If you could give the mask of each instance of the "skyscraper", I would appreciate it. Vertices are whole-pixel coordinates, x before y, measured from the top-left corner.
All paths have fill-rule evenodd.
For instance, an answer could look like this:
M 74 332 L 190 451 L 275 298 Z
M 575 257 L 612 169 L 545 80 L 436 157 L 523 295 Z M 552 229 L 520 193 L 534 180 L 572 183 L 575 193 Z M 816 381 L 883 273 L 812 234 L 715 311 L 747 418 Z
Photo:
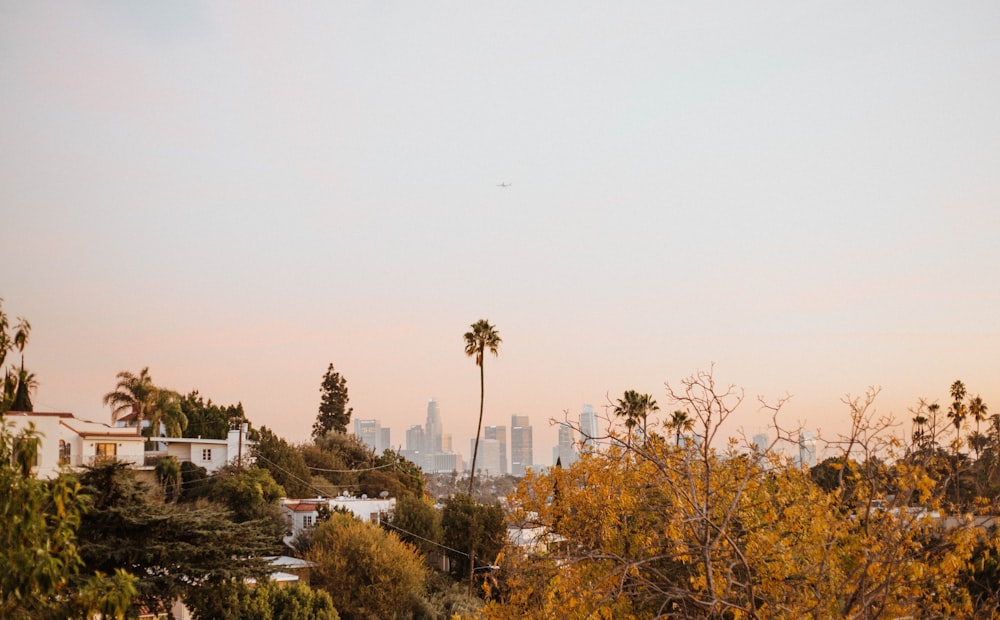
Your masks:
M 511 474 L 520 477 L 524 476 L 527 468 L 533 465 L 532 430 L 528 416 L 518 415 L 513 415 L 511 425 Z
M 382 429 L 377 420 L 371 419 L 366 420 L 360 419 L 354 419 L 354 435 L 358 437 L 366 446 L 377 454 L 381 454 L 386 449 L 391 447 L 388 442 L 389 436 L 389 428 Z
M 592 406 L 588 404 L 584 404 L 580 417 L 580 426 L 584 450 L 595 450 L 598 444 L 599 428 L 597 416 Z
M 430 453 L 442 451 L 442 437 L 443 431 L 441 417 L 437 401 L 432 398 L 428 401 L 427 410 L 427 415 L 425 427 L 425 452 Z
M 505 475 L 508 473 L 507 458 L 507 439 L 506 426 L 501 425 L 499 426 L 488 426 L 484 427 L 484 438 L 495 440 L 499 443 L 499 468 L 493 472 L 497 475 Z
M 799 433 L 799 466 L 811 468 L 816 465 L 817 455 L 817 446 L 816 435 L 812 432 L 804 431 Z
M 575 448 L 575 433 L 573 428 L 565 423 L 561 423 L 558 429 L 558 445 L 553 448 L 553 466 L 558 462 L 563 466 L 569 466 L 579 458 Z

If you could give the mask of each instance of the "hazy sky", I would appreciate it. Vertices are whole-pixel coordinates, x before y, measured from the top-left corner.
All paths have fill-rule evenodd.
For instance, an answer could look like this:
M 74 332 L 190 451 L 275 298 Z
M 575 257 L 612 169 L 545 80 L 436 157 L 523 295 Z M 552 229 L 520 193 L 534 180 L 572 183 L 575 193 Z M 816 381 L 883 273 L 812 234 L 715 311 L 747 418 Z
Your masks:
M 316 414 L 321 378 L 330 362 L 347 378 L 355 417 L 376 418 L 402 443 L 406 426 L 424 421 L 427 399 L 436 397 L 456 448 L 466 454 L 478 412 L 479 371 L 463 351 L 462 333 L 479 317 L 495 322 L 504 342 L 500 359 L 487 359 L 485 424 L 509 424 L 512 413 L 530 415 L 535 427 L 535 461 L 548 464 L 556 434 L 546 420 L 634 389 L 650 393 L 670 412 L 664 387 L 714 363 L 717 380 L 745 387 L 748 397 L 735 422 L 754 432 L 763 422 L 754 397 L 792 395 L 783 419 L 834 435 L 847 416 L 841 397 L 880 384 L 879 410 L 903 417 L 920 396 L 948 401 L 948 385 L 958 377 L 1000 413 L 1000 2 L 294 2 L 0 2 L 0 296 L 9 315 L 25 315 L 34 327 L 25 362 L 40 380 L 35 408 L 109 421 L 100 397 L 114 387 L 116 372 L 149 366 L 155 383 L 227 404 L 242 401 L 251 420 L 295 441 L 307 439 Z

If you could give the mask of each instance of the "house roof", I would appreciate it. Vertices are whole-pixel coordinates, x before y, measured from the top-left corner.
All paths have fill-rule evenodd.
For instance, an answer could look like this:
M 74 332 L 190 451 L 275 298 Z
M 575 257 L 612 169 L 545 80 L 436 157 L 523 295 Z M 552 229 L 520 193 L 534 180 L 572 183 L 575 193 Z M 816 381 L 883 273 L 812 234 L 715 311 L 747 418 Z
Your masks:
M 61 417 L 60 424 L 82 437 L 113 437 L 120 440 L 126 440 L 145 441 L 145 437 L 138 436 L 134 427 L 112 427 L 106 424 L 77 419 L 71 416 L 67 417 Z

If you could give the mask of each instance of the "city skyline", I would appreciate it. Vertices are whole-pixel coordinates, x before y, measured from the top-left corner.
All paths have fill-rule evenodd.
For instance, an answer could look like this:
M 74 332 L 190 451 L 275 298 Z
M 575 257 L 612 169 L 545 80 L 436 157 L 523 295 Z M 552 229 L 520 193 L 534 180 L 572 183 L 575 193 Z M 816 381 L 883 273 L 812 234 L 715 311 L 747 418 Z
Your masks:
M 454 447 L 463 453 L 479 422 L 480 370 L 464 351 L 462 335 L 480 318 L 494 324 L 503 340 L 499 357 L 486 356 L 483 426 L 510 425 L 511 414 L 531 416 L 535 459 L 545 461 L 567 411 L 573 421 L 588 402 L 599 417 L 628 389 L 653 396 L 666 416 L 674 409 L 665 386 L 711 368 L 719 384 L 742 386 L 746 398 L 723 432 L 751 434 L 772 420 L 756 397 L 771 403 L 790 395 L 778 420 L 785 428 L 816 431 L 818 448 L 847 429 L 849 410 L 841 399 L 881 385 L 876 409 L 895 416 L 904 434 L 919 398 L 949 402 L 948 386 L 957 378 L 994 408 L 1000 407 L 1000 287 L 996 287 L 1000 228 L 1000 81 L 1000 4 L 974 0 L 957 6 L 925 1 L 846 5 L 657 3 L 625 5 L 562 2 L 489 5 L 307 3 L 293 7 L 184 3 L 0 2 L 0 261 L 3 310 L 33 324 L 24 364 L 38 379 L 34 408 L 107 423 L 111 411 L 101 403 L 119 372 L 148 368 L 155 384 L 227 405 L 242 403 L 250 420 L 295 443 L 309 440 L 324 372 L 331 362 L 347 381 L 354 416 L 406 432 L 430 394 L 438 399 Z

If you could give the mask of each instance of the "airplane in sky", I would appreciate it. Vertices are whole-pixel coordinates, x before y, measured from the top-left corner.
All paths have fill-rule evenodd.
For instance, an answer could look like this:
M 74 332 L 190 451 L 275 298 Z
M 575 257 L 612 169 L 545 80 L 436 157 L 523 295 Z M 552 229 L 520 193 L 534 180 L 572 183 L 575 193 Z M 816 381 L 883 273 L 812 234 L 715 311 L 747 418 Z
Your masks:
M 512 185 L 511 183 L 503 182 L 502 183 L 497 185 L 497 187 L 506 188 L 511 186 Z

